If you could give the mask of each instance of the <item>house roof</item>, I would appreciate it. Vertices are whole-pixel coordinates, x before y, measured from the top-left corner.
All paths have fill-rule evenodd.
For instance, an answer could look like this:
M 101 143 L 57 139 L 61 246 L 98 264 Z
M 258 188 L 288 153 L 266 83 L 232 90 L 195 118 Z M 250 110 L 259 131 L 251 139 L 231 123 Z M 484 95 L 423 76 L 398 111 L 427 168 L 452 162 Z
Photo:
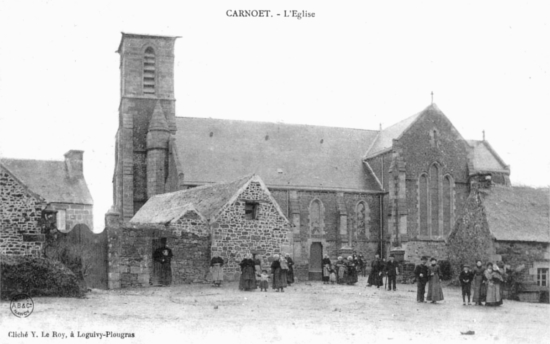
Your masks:
M 150 198 L 146 203 L 134 216 L 130 221 L 132 223 L 160 223 L 165 224 L 177 219 L 190 210 L 194 210 L 202 216 L 209 219 L 216 215 L 231 199 L 241 188 L 251 180 L 252 176 L 249 175 L 230 182 L 213 184 L 196 187 L 191 189 L 156 195 Z
M 93 204 L 93 200 L 90 193 L 84 178 L 73 178 L 69 177 L 65 162 L 61 161 L 35 160 L 11 159 L 2 159 L 0 163 L 15 176 L 31 191 L 41 196 L 49 203 L 58 203 Z
M 493 185 L 483 196 L 483 204 L 486 210 L 486 215 L 490 230 L 496 240 L 509 241 L 546 242 L 550 242 L 550 211 L 549 188 L 513 187 L 509 187 L 497 185 Z
M 474 171 L 470 171 L 471 173 L 480 172 L 505 172 L 509 173 L 509 168 L 490 145 L 487 141 L 483 140 L 467 140 L 468 145 L 470 146 L 472 151 L 471 158 L 472 164 L 473 162 Z
M 430 110 L 441 112 L 435 104 L 432 104 L 426 108 L 422 111 L 380 131 L 376 139 L 370 147 L 365 155 L 365 158 L 368 159 L 376 156 L 386 152 L 392 149 L 394 139 L 399 139 L 406 130 L 412 126 L 412 125 L 421 115 Z
M 365 168 L 362 162 L 362 157 L 366 148 L 370 146 L 378 131 L 316 126 L 204 118 L 176 117 L 177 131 L 176 136 L 177 154 L 181 162 L 186 184 L 201 184 L 236 179 L 240 176 L 253 173 L 259 175 L 269 187 L 309 187 L 374 191 L 382 191 L 374 175 Z

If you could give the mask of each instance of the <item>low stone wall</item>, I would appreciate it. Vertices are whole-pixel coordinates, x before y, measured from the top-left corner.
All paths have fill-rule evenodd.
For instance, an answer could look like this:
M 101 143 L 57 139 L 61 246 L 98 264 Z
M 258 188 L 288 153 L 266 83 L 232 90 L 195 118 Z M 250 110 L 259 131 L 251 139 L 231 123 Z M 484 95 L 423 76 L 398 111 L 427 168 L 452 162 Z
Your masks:
M 421 257 L 424 256 L 433 257 L 439 260 L 446 260 L 448 257 L 448 249 L 446 243 L 442 240 L 439 241 L 435 240 L 428 240 L 422 241 L 416 240 L 418 241 L 410 241 L 402 245 L 404 246 L 405 252 L 405 260 L 416 264 L 420 263 Z
M 118 227 L 107 227 L 109 247 L 109 289 L 136 287 L 146 287 L 152 285 L 153 269 L 153 239 L 167 238 L 167 247 L 172 250 L 173 258 L 171 263 L 173 284 L 179 284 L 205 281 L 209 272 L 210 250 L 210 235 L 200 236 L 186 231 L 183 225 L 178 227 L 167 227 L 159 225 L 125 225 Z

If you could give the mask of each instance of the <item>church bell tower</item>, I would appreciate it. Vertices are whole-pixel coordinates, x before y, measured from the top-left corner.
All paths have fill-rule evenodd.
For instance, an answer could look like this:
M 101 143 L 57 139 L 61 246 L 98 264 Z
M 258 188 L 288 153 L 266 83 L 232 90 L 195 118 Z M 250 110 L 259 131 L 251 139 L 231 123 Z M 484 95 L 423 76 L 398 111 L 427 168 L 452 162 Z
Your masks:
M 113 179 L 114 206 L 123 221 L 129 221 L 150 196 L 168 191 L 166 186 L 170 161 L 170 141 L 176 132 L 174 86 L 174 50 L 175 40 L 179 37 L 157 36 L 123 33 L 117 52 L 120 56 L 120 84 L 119 127 L 116 137 L 116 154 L 115 171 Z

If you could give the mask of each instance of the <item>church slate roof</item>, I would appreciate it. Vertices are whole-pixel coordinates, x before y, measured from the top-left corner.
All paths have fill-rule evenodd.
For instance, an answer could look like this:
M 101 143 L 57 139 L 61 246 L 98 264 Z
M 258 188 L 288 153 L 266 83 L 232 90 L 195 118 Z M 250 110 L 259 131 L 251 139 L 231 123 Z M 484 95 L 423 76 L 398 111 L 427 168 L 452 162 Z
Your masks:
M 394 139 L 399 139 L 404 132 L 426 111 L 431 108 L 441 111 L 433 104 L 421 112 L 420 112 L 382 130 L 378 134 L 375 141 L 373 143 L 369 148 L 365 156 L 366 159 L 372 158 L 378 155 L 386 152 L 392 149 Z
M 363 166 L 362 157 L 365 151 L 372 143 L 378 131 L 305 125 L 203 118 L 176 117 L 177 131 L 176 136 L 177 154 L 181 162 L 186 184 L 200 184 L 231 180 L 252 173 L 259 175 L 268 187 L 303 187 L 335 189 L 349 189 L 371 191 L 382 191 L 374 175 Z
M 93 205 L 93 200 L 90 193 L 84 178 L 70 178 L 64 161 L 35 160 L 13 159 L 7 159 L 3 158 L 0 162 L 3 166 L 21 181 L 28 189 L 44 198 L 49 203 L 67 203 Z
M 550 196 L 548 188 L 516 187 L 509 187 L 497 185 L 493 185 L 490 190 L 484 191 L 483 202 L 486 212 L 487 221 L 491 232 L 496 240 L 507 241 L 542 242 L 550 244 Z
M 480 141 L 476 140 L 467 140 L 468 144 L 472 150 L 471 161 L 473 165 L 474 171 L 470 171 L 470 173 L 477 172 L 509 172 L 509 168 L 489 144 L 487 141 L 483 140 Z

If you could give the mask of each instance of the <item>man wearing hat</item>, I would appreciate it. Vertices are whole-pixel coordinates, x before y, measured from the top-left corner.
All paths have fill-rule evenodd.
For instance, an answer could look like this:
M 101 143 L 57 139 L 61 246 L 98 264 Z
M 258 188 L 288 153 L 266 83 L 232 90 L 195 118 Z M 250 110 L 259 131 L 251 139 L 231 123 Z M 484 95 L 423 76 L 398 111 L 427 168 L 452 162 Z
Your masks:
M 396 277 L 398 273 L 398 263 L 393 259 L 395 258 L 393 254 L 390 255 L 390 260 L 386 263 L 385 267 L 385 271 L 388 279 L 388 291 L 392 290 L 392 282 L 393 284 L 393 291 L 396 291 Z
M 429 278 L 429 269 L 426 264 L 428 259 L 424 255 L 421 259 L 421 264 L 416 266 L 414 272 L 417 282 L 417 302 L 424 302 L 425 288 L 427 282 Z

